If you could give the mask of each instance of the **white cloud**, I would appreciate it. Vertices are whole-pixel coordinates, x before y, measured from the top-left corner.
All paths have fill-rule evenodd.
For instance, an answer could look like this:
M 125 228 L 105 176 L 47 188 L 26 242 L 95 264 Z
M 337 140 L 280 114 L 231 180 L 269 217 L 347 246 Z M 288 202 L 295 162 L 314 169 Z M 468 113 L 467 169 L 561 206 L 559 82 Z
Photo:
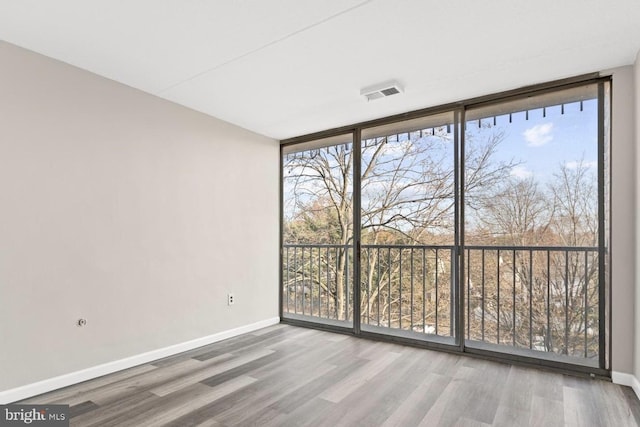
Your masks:
M 597 168 L 597 162 L 595 161 L 570 161 L 564 164 L 567 169 L 577 169 L 581 166 L 583 168 L 590 168 L 594 169 Z
M 537 125 L 524 131 L 523 134 L 524 137 L 530 147 L 538 147 L 546 144 L 550 142 L 553 138 L 552 132 L 553 130 L 553 123 L 546 123 L 544 124 Z
M 520 165 L 513 167 L 510 172 L 510 175 L 519 179 L 525 179 L 530 177 L 534 174 L 533 173 L 525 167 L 521 165 Z

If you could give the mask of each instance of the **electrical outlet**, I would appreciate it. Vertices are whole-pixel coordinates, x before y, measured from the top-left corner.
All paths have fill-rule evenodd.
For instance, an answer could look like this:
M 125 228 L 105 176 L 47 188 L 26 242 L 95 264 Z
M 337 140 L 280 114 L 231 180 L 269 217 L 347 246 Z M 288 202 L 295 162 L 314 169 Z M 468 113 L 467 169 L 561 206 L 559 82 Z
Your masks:
M 228 305 L 234 305 L 235 301 L 235 298 L 233 293 L 230 293 L 227 295 L 228 299 Z

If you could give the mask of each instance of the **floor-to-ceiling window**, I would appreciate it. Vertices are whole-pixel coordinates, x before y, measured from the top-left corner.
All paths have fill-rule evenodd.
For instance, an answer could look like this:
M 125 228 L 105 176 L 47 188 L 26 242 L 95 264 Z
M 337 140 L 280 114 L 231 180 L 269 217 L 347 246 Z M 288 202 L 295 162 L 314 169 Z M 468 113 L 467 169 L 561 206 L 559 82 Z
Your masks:
M 452 107 L 425 111 L 354 126 L 346 132 L 286 141 L 282 151 L 282 317 L 287 320 L 347 329 L 359 334 L 399 339 L 457 350 L 602 371 L 607 369 L 607 318 L 606 314 L 608 214 L 608 149 L 609 81 L 601 79 L 460 103 Z
M 361 135 L 361 263 L 361 330 L 455 344 L 456 247 L 457 241 L 456 162 L 458 135 L 454 111 L 363 129 Z
M 346 134 L 312 141 L 282 150 L 282 184 L 283 198 L 282 239 L 283 243 L 282 252 L 283 273 L 282 280 L 282 310 L 285 318 L 317 321 L 349 328 L 353 320 L 353 196 L 353 134 Z
M 464 211 L 464 286 L 467 297 L 465 307 L 465 335 L 467 347 L 509 352 L 597 366 L 604 335 L 604 304 L 600 304 L 604 280 L 604 253 L 606 234 L 599 208 L 603 208 L 605 183 L 598 180 L 604 176 L 603 106 L 606 100 L 604 83 L 594 83 L 512 100 L 499 101 L 465 111 Z M 477 160 L 486 158 L 495 166 L 501 178 L 488 186 L 479 175 L 484 166 Z M 490 155 L 478 156 L 483 151 Z

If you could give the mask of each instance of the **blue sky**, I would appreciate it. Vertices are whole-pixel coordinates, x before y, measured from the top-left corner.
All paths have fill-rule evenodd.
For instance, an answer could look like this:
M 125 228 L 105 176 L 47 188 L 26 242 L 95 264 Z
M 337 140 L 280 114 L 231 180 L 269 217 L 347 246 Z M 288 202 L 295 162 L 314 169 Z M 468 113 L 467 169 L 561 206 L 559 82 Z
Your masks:
M 541 182 L 548 182 L 564 163 L 570 168 L 575 167 L 579 161 L 596 171 L 597 159 L 597 100 L 583 101 L 583 112 L 578 102 L 565 105 L 563 115 L 560 106 L 546 108 L 546 117 L 543 117 L 542 109 L 530 110 L 527 121 L 525 112 L 514 113 L 510 124 L 508 115 L 496 116 L 496 127 L 489 126 L 478 129 L 478 121 L 468 122 L 467 133 L 484 137 L 486 132 L 505 131 L 505 139 L 500 145 L 496 155 L 497 160 L 509 161 L 513 159 L 521 164 L 512 170 L 512 175 L 522 178 L 532 176 Z M 493 124 L 493 118 L 482 120 L 483 125 Z

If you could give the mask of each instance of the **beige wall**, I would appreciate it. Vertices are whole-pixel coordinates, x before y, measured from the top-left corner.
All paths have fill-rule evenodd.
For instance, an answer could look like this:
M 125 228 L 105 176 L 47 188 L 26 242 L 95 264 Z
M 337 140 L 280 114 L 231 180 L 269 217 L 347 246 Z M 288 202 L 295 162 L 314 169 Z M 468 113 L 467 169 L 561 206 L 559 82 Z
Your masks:
M 278 225 L 279 151 L 277 142 L 46 57 L 0 42 L 0 281 L 0 391 L 278 316 Z M 235 292 L 236 302 L 232 308 L 226 305 L 226 292 Z M 89 323 L 82 329 L 74 323 L 83 316 Z
M 613 371 L 624 373 L 633 373 L 634 331 L 630 323 L 634 316 L 635 258 L 635 209 L 634 204 L 636 187 L 635 182 L 635 164 L 633 100 L 633 66 L 625 66 L 607 72 L 612 75 L 612 130 L 611 153 L 611 223 L 612 317 L 612 354 L 611 367 Z
M 635 180 L 636 190 L 635 209 L 634 213 L 637 221 L 637 215 L 640 210 L 640 166 L 640 149 L 638 148 L 640 145 L 640 53 L 639 51 L 634 68 L 635 74 L 635 83 L 633 92 L 635 97 L 635 109 L 634 113 L 635 131 L 635 159 L 636 169 Z M 635 312 L 634 327 L 635 335 L 634 374 L 636 379 L 640 379 L 640 269 L 636 268 L 635 293 Z M 640 265 L 640 228 L 636 223 L 635 236 L 636 253 L 635 266 Z

